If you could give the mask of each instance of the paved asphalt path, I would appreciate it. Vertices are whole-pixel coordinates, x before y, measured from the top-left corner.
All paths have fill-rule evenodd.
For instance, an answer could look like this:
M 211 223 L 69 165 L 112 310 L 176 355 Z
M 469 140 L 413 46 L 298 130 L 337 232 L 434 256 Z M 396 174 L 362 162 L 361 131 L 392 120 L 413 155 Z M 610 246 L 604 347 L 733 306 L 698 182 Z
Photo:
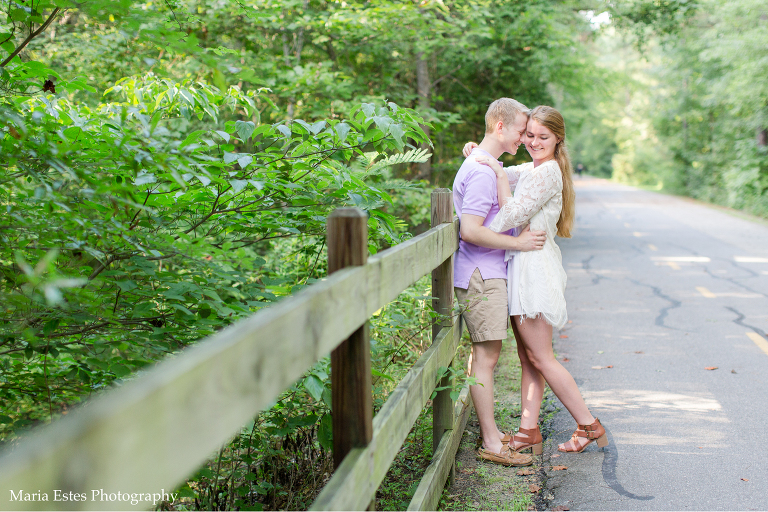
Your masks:
M 584 453 L 558 455 L 556 443 L 566 441 L 576 425 L 565 409 L 558 412 L 544 454 L 550 510 L 561 505 L 573 510 L 768 510 L 768 258 L 768 225 L 696 202 L 627 187 L 591 178 L 577 179 L 577 227 L 572 239 L 558 239 L 568 277 L 566 296 L 570 323 L 555 335 L 555 351 L 576 380 L 593 414 L 608 428 L 611 444 L 604 453 L 593 442 Z M 554 465 L 567 465 L 567 470 L 552 471 Z

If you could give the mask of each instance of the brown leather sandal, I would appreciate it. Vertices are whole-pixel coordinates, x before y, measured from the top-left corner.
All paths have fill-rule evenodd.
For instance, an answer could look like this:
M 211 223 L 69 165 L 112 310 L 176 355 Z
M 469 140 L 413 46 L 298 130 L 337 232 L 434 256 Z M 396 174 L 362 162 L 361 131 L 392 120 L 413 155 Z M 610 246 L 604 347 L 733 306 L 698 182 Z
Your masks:
M 571 452 L 580 453 L 593 441 L 597 441 L 598 448 L 605 448 L 609 443 L 605 430 L 597 417 L 591 425 L 578 425 L 576 430 L 569 441 L 560 445 L 557 449 L 562 452 Z M 588 439 L 587 443 L 582 446 L 577 440 L 579 438 L 584 438 Z
M 543 439 L 538 424 L 535 429 L 528 429 L 520 427 L 517 434 L 511 437 L 509 444 L 509 448 L 519 453 L 530 448 L 531 448 L 533 455 L 542 455 L 542 447 Z
M 513 451 L 506 445 L 504 445 L 500 453 L 494 453 L 483 448 L 478 449 L 477 454 L 477 460 L 484 460 L 505 466 L 513 466 L 517 467 L 530 465 L 534 462 L 530 455 L 522 454 Z

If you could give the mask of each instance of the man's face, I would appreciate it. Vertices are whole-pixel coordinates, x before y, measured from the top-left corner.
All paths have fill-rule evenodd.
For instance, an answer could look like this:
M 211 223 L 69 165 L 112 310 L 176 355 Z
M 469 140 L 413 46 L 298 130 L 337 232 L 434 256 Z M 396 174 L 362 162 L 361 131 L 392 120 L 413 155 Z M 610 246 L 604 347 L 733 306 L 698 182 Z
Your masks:
M 515 155 L 519 147 L 523 142 L 523 138 L 526 132 L 526 128 L 528 117 L 524 114 L 518 114 L 513 125 L 503 127 L 504 144 L 506 152 Z

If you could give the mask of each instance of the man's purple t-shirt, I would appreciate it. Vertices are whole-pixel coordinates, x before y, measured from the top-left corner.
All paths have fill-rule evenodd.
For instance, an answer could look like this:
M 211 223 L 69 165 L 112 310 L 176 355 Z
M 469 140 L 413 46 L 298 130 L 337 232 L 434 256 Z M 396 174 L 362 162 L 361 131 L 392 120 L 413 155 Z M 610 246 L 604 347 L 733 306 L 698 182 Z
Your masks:
M 468 159 L 464 161 L 455 178 L 453 186 L 453 200 L 456 213 L 460 219 L 463 213 L 484 217 L 483 226 L 488 227 L 499 212 L 496 179 L 495 173 L 489 166 L 477 163 L 471 156 L 483 154 L 493 158 L 490 154 L 476 147 Z M 507 279 L 507 266 L 505 260 L 505 251 L 501 249 L 490 249 L 460 240 L 454 263 L 454 287 L 467 289 L 471 276 L 477 267 L 484 280 L 498 278 Z M 502 234 L 512 234 L 511 230 Z

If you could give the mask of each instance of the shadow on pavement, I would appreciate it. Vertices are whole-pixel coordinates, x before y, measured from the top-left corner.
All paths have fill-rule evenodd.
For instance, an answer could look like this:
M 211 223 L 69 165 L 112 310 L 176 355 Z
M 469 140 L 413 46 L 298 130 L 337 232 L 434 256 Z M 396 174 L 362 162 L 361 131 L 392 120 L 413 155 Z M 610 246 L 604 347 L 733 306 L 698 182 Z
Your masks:
M 604 453 L 604 458 L 602 466 L 602 473 L 604 480 L 616 493 L 629 498 L 637 500 L 651 500 L 655 498 L 654 496 L 639 496 L 626 490 L 618 480 L 616 476 L 616 470 L 618 459 L 618 448 L 609 430 L 606 429 L 610 442 L 608 446 L 603 449 Z

